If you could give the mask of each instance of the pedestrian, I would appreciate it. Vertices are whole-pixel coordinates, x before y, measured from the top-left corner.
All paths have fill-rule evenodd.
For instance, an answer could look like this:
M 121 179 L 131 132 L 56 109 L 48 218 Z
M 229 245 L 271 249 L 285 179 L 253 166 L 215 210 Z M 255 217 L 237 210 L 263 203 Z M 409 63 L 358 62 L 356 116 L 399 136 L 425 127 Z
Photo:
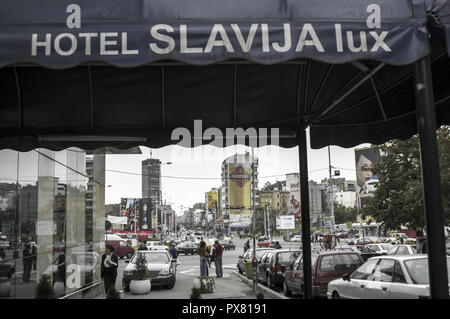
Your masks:
M 57 258 L 56 264 L 57 268 L 57 272 L 59 279 L 59 281 L 63 282 L 65 288 L 66 286 L 66 266 L 65 249 L 63 249 L 63 251 Z M 54 280 L 53 285 L 55 284 L 57 280 Z
M 138 250 L 148 250 L 147 245 L 146 247 L 146 242 L 144 241 L 145 242 L 141 242 Z
M 249 248 L 250 250 L 250 243 L 249 238 L 244 245 L 244 254 Z
M 277 249 L 281 249 L 282 247 L 278 241 L 276 241 L 274 245 L 274 248 Z
M 22 252 L 23 253 L 22 258 L 23 256 L 23 276 L 22 278 L 23 282 L 29 282 L 31 270 L 32 270 L 33 257 L 32 256 L 32 248 L 30 243 L 27 243 L 24 248 Z
M 174 243 L 172 243 L 172 245 L 169 251 L 169 252 L 171 255 L 173 259 L 177 259 L 178 255 L 178 252 L 176 248 L 176 244 Z
M 107 294 L 110 288 L 115 286 L 116 279 L 117 277 L 118 259 L 117 255 L 113 253 L 114 247 L 110 245 L 106 245 L 106 253 L 102 256 L 101 271 L 101 277 L 104 282 L 105 293 Z
M 216 239 L 213 249 L 212 254 L 216 272 L 216 277 L 219 278 L 223 277 L 222 260 L 222 255 L 223 251 L 222 247 Z
M 198 254 L 200 257 L 200 276 L 207 276 L 209 275 L 208 264 L 209 254 L 206 245 L 206 243 L 202 240 L 200 243 L 199 249 L 198 250 Z
M 426 238 L 424 235 L 423 231 L 420 229 L 419 229 L 416 234 L 416 250 L 418 254 L 423 254 L 427 253 L 427 245 Z

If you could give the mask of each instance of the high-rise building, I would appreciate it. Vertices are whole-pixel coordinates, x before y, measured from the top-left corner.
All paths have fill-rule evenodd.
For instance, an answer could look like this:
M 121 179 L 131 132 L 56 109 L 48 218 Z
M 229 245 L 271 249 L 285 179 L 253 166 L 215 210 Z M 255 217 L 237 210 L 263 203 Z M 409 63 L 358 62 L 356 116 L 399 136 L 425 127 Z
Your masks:
M 161 193 L 160 195 L 161 187 L 161 162 L 159 159 L 152 158 L 142 161 L 142 198 L 150 198 L 153 205 L 161 204 Z
M 256 195 L 258 188 L 258 158 L 253 158 L 249 152 L 242 154 L 236 154 L 226 159 L 222 162 L 222 196 L 222 210 L 225 228 L 246 229 L 250 227 L 252 215 L 252 203 L 253 199 L 252 194 L 253 187 Z M 252 188 L 252 163 L 254 167 L 253 186 Z M 258 199 L 255 194 L 255 207 L 257 204 Z

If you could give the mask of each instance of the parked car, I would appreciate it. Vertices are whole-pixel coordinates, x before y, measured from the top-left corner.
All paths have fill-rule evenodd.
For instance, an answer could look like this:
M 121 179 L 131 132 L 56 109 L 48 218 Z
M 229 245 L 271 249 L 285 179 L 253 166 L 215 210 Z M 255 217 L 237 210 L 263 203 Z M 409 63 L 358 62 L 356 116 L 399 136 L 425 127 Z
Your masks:
M 334 279 L 341 278 L 344 274 L 353 272 L 355 270 L 365 262 L 357 251 L 325 251 L 318 254 L 314 254 L 311 258 L 312 262 L 313 287 L 313 297 L 326 297 L 328 283 Z M 290 296 L 292 292 L 296 293 L 303 294 L 304 277 L 303 272 L 303 256 L 299 256 L 290 269 L 285 271 L 284 276 L 283 291 L 286 296 Z
M 290 268 L 290 267 L 301 254 L 301 250 L 297 249 L 292 250 L 284 249 L 273 249 L 275 250 L 268 251 L 262 256 L 258 265 L 258 279 L 261 283 L 266 284 L 269 288 L 273 288 L 276 286 L 282 286 L 284 278 L 283 277 L 285 270 Z
M 393 246 L 392 244 L 388 243 L 383 243 L 381 244 L 367 244 L 366 246 L 370 249 L 379 254 L 386 254 Z
M 189 255 L 189 254 L 193 255 L 197 253 L 198 245 L 191 241 L 184 241 L 186 242 L 182 242 L 176 246 L 176 248 L 178 253 L 181 254 Z
M 241 257 L 240 255 L 238 261 L 237 265 L 238 271 L 241 274 L 245 273 L 245 262 L 251 262 L 253 257 L 253 249 L 248 249 Z M 265 253 L 270 250 L 273 250 L 273 248 L 256 248 L 255 250 L 255 254 L 258 261 L 258 262 Z
M 146 244 L 147 249 L 150 250 L 167 250 L 169 249 L 167 245 L 165 245 L 159 241 L 147 241 Z
M 272 243 L 273 245 L 273 241 L 271 240 L 263 240 L 265 241 L 261 241 L 257 243 L 257 246 L 260 247 L 269 247 Z
M 371 239 L 367 238 L 360 238 L 354 243 L 357 245 L 362 245 L 371 244 L 374 242 Z
M 125 258 L 130 259 L 133 255 L 135 253 L 135 249 L 132 247 L 123 239 L 120 236 L 112 234 L 107 234 L 105 239 L 105 243 L 106 245 L 110 245 L 114 247 L 114 253 L 120 258 Z
M 219 241 L 219 243 L 225 251 L 226 250 L 235 250 L 236 246 L 237 245 L 233 244 L 231 240 L 228 241 L 224 240 L 223 241 Z
M 350 275 L 346 274 L 340 279 L 336 279 L 328 284 L 327 298 L 331 299 L 347 298 L 350 299 L 417 299 L 430 297 L 429 285 L 428 258 L 426 255 L 403 255 L 401 256 L 389 255 L 372 258 L 360 267 Z M 447 270 L 450 276 L 450 257 L 447 257 Z
M 130 261 L 125 262 L 129 264 L 125 268 L 123 274 L 122 285 L 125 291 L 129 291 L 130 282 L 134 279 L 133 270 L 136 269 L 136 261 L 139 254 L 144 254 L 147 262 L 147 267 L 150 272 L 151 286 L 162 286 L 169 289 L 173 288 L 176 282 L 176 266 L 177 260 L 171 258 L 170 254 L 166 251 L 160 250 L 144 250 L 136 252 Z
M 290 241 L 295 242 L 301 242 L 302 240 L 302 236 L 300 235 L 296 235 L 290 239 Z
M 411 245 L 401 244 L 399 245 L 394 245 L 387 253 L 387 255 L 414 255 L 418 252 L 416 252 L 416 247 Z

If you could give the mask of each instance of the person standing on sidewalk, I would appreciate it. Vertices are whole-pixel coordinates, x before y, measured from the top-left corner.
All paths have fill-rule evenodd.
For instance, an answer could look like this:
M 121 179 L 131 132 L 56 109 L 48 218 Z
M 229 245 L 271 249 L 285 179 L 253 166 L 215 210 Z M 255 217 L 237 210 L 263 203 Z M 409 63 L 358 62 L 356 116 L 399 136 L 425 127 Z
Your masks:
M 110 288 L 115 286 L 117 276 L 118 260 L 118 256 L 113 253 L 114 247 L 110 245 L 106 245 L 106 253 L 102 256 L 101 269 L 101 277 L 104 281 L 105 294 L 107 294 Z
M 217 278 L 219 278 L 223 277 L 222 260 L 222 255 L 223 251 L 222 247 L 216 239 L 214 246 L 213 247 L 212 255 L 215 266 L 216 274 Z
M 33 260 L 32 253 L 32 248 L 30 243 L 27 243 L 25 247 L 22 252 L 23 253 L 22 258 L 23 256 L 23 276 L 22 278 L 23 282 L 29 282 L 30 278 L 30 274 L 32 269 Z
M 202 240 L 200 243 L 199 249 L 198 250 L 198 254 L 200 257 L 200 276 L 208 276 L 209 274 L 208 267 L 208 263 L 209 255 L 207 247 L 205 242 Z

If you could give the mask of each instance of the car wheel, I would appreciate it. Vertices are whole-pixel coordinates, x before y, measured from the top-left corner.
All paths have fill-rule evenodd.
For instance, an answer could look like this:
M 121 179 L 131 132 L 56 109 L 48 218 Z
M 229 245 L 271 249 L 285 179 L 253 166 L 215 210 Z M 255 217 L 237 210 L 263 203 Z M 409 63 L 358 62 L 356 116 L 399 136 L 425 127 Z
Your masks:
M 171 289 L 173 289 L 175 285 L 176 281 L 176 278 L 174 277 L 170 284 L 166 286 L 166 288 Z
M 338 292 L 336 290 L 334 293 L 333 291 L 332 298 L 333 299 L 340 299 L 340 296 Z
M 133 255 L 130 251 L 127 255 L 127 259 L 131 259 Z
M 283 289 L 284 295 L 289 297 L 290 296 L 292 295 L 291 291 L 289 289 L 285 280 L 283 282 Z

